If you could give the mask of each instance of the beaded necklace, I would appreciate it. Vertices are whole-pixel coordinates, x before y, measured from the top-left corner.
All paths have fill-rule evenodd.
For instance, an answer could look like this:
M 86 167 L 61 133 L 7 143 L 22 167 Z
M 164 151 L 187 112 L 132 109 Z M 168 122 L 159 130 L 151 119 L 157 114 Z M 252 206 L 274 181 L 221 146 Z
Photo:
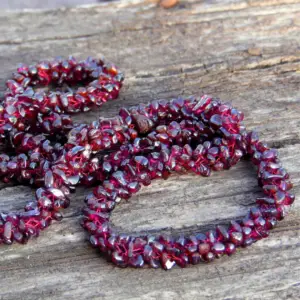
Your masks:
M 0 111 L 0 137 L 9 154 L 0 154 L 0 176 L 4 182 L 15 181 L 36 186 L 35 201 L 28 202 L 22 212 L 2 212 L 0 218 L 0 243 L 10 244 L 14 242 L 25 243 L 56 220 L 62 220 L 61 210 L 69 206 L 71 193 L 77 185 L 95 186 L 85 199 L 86 206 L 83 210 L 82 226 L 89 232 L 90 243 L 108 256 L 112 262 L 121 267 L 142 267 L 146 265 L 157 268 L 169 269 L 176 265 L 183 267 L 201 262 L 209 262 L 226 254 L 231 256 L 238 247 L 245 247 L 267 236 L 278 221 L 283 219 L 294 200 L 294 195 L 288 192 L 293 186 L 286 171 L 281 165 L 276 151 L 260 141 L 256 132 L 246 130 L 243 124 L 243 113 L 228 104 L 210 96 L 179 98 L 169 101 L 161 100 L 128 108 L 122 108 L 117 116 L 107 119 L 100 119 L 89 124 L 73 124 L 69 113 L 84 112 L 107 101 L 117 98 L 124 76 L 112 64 L 93 58 L 78 62 L 71 56 L 68 60 L 57 59 L 32 66 L 21 65 L 11 80 L 7 80 L 7 90 Z M 243 157 L 249 157 L 257 169 L 258 181 L 265 195 L 256 199 L 257 203 L 242 220 L 232 221 L 227 227 L 219 226 L 205 233 L 197 233 L 175 237 L 163 236 L 117 234 L 108 221 L 113 210 L 120 199 L 128 199 L 140 190 L 142 185 L 150 185 L 152 180 L 158 178 L 167 179 L 172 172 L 190 171 L 203 176 L 209 176 L 212 171 L 228 170 Z M 73 84 L 85 85 L 74 91 L 37 92 L 32 88 L 39 86 Z

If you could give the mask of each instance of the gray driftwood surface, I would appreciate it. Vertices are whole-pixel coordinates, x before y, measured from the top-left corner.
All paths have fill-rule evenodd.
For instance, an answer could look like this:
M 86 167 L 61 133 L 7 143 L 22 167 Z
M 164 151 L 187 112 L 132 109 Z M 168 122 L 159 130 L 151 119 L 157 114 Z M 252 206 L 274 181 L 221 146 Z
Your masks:
M 209 1 L 189 0 L 170 10 L 159 9 L 153 1 L 136 0 L 113 2 L 96 6 L 48 11 L 31 11 L 16 13 L 0 12 L 0 87 L 3 94 L 5 81 L 20 62 L 30 63 L 60 55 L 81 57 L 103 55 L 117 64 L 126 72 L 125 85 L 118 100 L 90 113 L 75 118 L 89 122 L 100 116 L 112 116 L 122 107 L 161 98 L 169 99 L 181 95 L 209 93 L 231 102 L 244 112 L 246 125 L 259 131 L 263 139 L 278 149 L 283 162 L 293 178 L 296 196 L 300 191 L 300 1 L 292 0 L 243 1 L 235 0 L 215 0 Z M 31 240 L 26 246 L 18 245 L 0 247 L 0 299 L 7 299 L 228 299 L 300 299 L 300 200 L 296 201 L 290 215 L 273 231 L 268 239 L 261 241 L 231 257 L 224 257 L 211 264 L 204 264 L 184 269 L 176 268 L 170 271 L 146 269 L 119 269 L 102 258 L 86 241 L 86 234 L 79 225 L 85 190 L 79 188 L 62 222 L 54 224 L 36 240 Z M 204 229 L 244 215 L 260 193 L 253 168 L 249 162 L 241 162 L 230 171 L 215 173 L 209 178 L 201 178 L 191 174 L 173 176 L 167 181 L 156 181 L 126 203 L 121 203 L 113 213 L 113 224 L 124 231 L 185 232 Z M 1 185 L 0 196 L 1 210 L 21 208 L 34 192 L 30 187 Z

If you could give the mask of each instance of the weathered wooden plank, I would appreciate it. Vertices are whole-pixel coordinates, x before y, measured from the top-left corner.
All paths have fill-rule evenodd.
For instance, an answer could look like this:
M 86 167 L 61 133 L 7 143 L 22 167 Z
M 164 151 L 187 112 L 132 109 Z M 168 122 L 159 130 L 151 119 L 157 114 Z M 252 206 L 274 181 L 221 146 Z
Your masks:
M 50 9 L 62 7 L 71 7 L 77 5 L 82 5 L 91 4 L 103 1 L 104 0 L 55 0 L 49 1 L 27 0 L 18 0 L 12 1 L 6 0 L 2 0 L 0 4 L 0 8 L 8 10 L 35 9 L 39 8 L 40 9 Z
M 300 95 L 299 91 L 300 75 L 300 37 L 299 32 L 300 2 L 279 0 L 257 1 L 199 1 L 195 0 L 181 1 L 181 5 L 171 10 L 164 10 L 156 7 L 155 1 L 134 0 L 110 3 L 92 7 L 55 10 L 48 12 L 0 13 L 0 91 L 4 91 L 4 83 L 18 62 L 34 62 L 40 59 L 72 54 L 83 58 L 88 55 L 104 55 L 119 65 L 126 73 L 125 85 L 119 100 L 106 104 L 101 109 L 75 118 L 87 122 L 100 116 L 114 115 L 120 107 L 163 97 L 169 99 L 175 96 L 196 93 L 210 93 L 231 101 L 247 114 L 245 122 L 250 128 L 257 128 L 266 141 L 278 148 L 284 164 L 293 177 L 296 195 L 300 192 L 299 153 Z M 296 201 L 292 214 L 274 230 L 269 239 L 257 243 L 248 249 L 244 249 L 231 258 L 224 257 L 212 264 L 170 271 L 119 269 L 106 262 L 95 250 L 90 248 L 85 240 L 86 235 L 79 226 L 80 210 L 85 193 L 85 189 L 78 189 L 71 206 L 65 213 L 66 218 L 42 233 L 40 238 L 24 246 L 0 247 L 0 299 L 58 299 L 64 297 L 70 299 L 249 299 L 300 299 L 300 242 L 300 204 Z M 157 181 L 145 188 L 127 203 L 121 203 L 112 216 L 114 224 L 123 231 L 184 232 L 206 228 L 243 215 L 249 208 L 260 191 L 256 184 L 255 173 L 248 162 L 242 162 L 230 171 L 217 173 L 210 178 L 202 178 L 189 174 L 172 176 L 168 181 Z M 7 187 L 1 185 L 0 195 L 1 209 L 20 208 L 32 194 L 30 187 Z

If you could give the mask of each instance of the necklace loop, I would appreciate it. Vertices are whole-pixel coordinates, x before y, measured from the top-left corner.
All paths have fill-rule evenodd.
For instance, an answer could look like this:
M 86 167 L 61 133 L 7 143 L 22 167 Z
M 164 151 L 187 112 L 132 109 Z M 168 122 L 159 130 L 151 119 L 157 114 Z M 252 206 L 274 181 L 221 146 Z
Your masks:
M 240 247 L 245 247 L 269 235 L 269 231 L 283 218 L 294 201 L 294 195 L 289 192 L 293 186 L 286 171 L 281 165 L 277 152 L 259 140 L 257 133 L 247 130 L 243 124 L 243 113 L 228 104 L 210 96 L 179 98 L 169 101 L 161 100 L 129 108 L 122 108 L 117 116 L 109 119 L 100 119 L 89 124 L 73 124 L 69 114 L 88 110 L 93 106 L 117 98 L 124 77 L 115 67 L 103 61 L 90 58 L 81 62 L 70 59 L 39 63 L 35 66 L 21 66 L 7 83 L 8 88 L 0 112 L 0 137 L 15 154 L 10 156 L 6 154 L 0 154 L 0 176 L 6 182 L 12 180 L 37 186 L 36 201 L 27 203 L 23 212 L 0 213 L 0 243 L 10 244 L 14 241 L 24 243 L 50 225 L 53 220 L 62 220 L 61 210 L 68 207 L 70 202 L 70 193 L 78 185 L 96 186 L 85 198 L 86 206 L 83 210 L 82 226 L 90 233 L 90 243 L 108 255 L 112 262 L 121 267 L 141 267 L 145 265 L 169 269 L 176 265 L 182 267 L 202 261 L 209 262 L 226 254 L 231 255 Z M 265 196 L 256 198 L 257 206 L 252 208 L 242 220 L 233 221 L 227 226 L 219 226 L 205 233 L 197 233 L 175 237 L 116 233 L 109 222 L 112 211 L 121 199 L 128 199 L 140 190 L 142 185 L 150 185 L 153 179 L 166 179 L 174 172 L 190 171 L 206 177 L 213 171 L 228 170 L 243 157 L 249 157 L 257 169 L 258 181 Z M 32 87 L 54 84 L 79 84 L 86 84 L 74 92 L 35 92 Z

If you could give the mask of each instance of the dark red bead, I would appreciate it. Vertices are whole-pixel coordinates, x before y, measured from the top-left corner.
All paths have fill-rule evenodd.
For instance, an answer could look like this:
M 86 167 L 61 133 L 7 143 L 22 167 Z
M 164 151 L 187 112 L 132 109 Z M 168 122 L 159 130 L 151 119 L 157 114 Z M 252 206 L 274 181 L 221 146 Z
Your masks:
M 215 258 L 215 257 L 214 253 L 210 252 L 208 252 L 208 253 L 202 256 L 202 259 L 206 262 L 210 262 L 214 260 Z
M 285 197 L 284 202 L 285 205 L 289 205 L 293 204 L 294 200 L 295 200 L 295 196 L 294 195 L 290 193 L 286 193 Z
M 189 260 L 191 264 L 195 265 L 199 263 L 200 263 L 201 259 L 201 257 L 199 253 L 192 253 L 190 256 Z
M 230 239 L 233 244 L 237 245 L 241 245 L 243 241 L 243 236 L 242 232 L 231 232 L 230 235 Z
M 225 250 L 225 245 L 222 243 L 218 242 L 214 244 L 211 249 L 214 254 L 218 257 L 223 254 L 224 254 Z
M 234 252 L 235 254 L 236 249 L 236 245 L 232 243 L 227 243 L 225 246 L 225 253 L 229 256 L 233 254 Z
M 163 253 L 161 257 L 161 263 L 162 267 L 166 270 L 168 270 L 172 268 L 176 265 L 176 262 L 170 258 L 168 254 L 167 253 Z
M 218 240 L 223 241 L 228 241 L 229 239 L 229 234 L 227 230 L 224 226 L 219 225 L 218 227 L 217 225 L 216 231 L 218 236 Z
M 115 250 L 112 254 L 112 262 L 116 264 L 117 266 L 122 267 L 127 267 L 128 264 L 126 259 L 120 254 L 116 251 Z
M 211 247 L 208 243 L 200 243 L 198 247 L 198 250 L 200 255 L 204 255 L 208 253 L 210 251 Z
M 142 256 L 143 255 L 139 255 L 135 257 L 131 257 L 128 262 L 130 266 L 137 268 L 140 268 L 144 266 L 144 260 Z

